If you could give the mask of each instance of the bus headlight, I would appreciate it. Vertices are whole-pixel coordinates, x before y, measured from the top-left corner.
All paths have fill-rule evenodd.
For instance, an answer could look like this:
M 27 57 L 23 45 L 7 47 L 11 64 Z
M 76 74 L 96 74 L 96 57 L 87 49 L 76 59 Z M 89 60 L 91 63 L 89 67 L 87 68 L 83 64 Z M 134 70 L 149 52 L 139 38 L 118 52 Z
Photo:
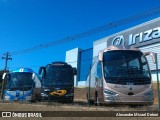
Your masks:
M 50 89 L 44 89 L 45 93 L 46 92 L 50 91 Z
M 25 99 L 27 100 L 31 100 L 31 96 L 26 96 Z
M 41 93 L 41 96 L 44 97 L 48 97 L 48 95 L 44 93 Z
M 118 95 L 118 94 L 112 91 L 105 89 L 104 92 L 105 95 Z
M 110 102 L 115 102 L 115 96 L 118 96 L 118 94 L 114 92 L 107 89 L 104 89 L 104 91 L 105 101 Z
M 4 100 L 10 100 L 10 96 L 6 95 L 4 96 Z
M 115 99 L 111 96 L 107 96 L 104 98 L 108 101 L 115 101 Z

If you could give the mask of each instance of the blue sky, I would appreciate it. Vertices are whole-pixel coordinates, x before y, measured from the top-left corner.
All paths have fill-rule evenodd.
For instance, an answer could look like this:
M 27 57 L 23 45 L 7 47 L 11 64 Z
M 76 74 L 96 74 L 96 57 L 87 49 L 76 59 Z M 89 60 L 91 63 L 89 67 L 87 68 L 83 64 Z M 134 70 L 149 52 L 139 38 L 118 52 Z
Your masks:
M 39 45 L 48 43 L 57 40 L 61 39 L 96 28 L 103 25 L 134 15 L 153 8 L 160 7 L 160 0 L 98 0 L 0 0 L 0 52 L 1 58 L 4 52 L 10 52 L 10 53 Z M 134 23 L 126 24 L 126 25 L 109 30 L 107 30 L 101 33 L 80 39 L 75 40 L 75 41 L 53 46 L 24 54 L 20 54 L 11 56 L 13 60 L 8 62 L 8 69 L 12 70 L 18 67 L 29 67 L 33 69 L 37 72 L 39 67 L 45 65 L 54 61 L 65 61 L 65 52 L 73 48 L 79 47 L 83 49 L 91 48 L 93 45 L 93 41 L 127 28 L 142 22 L 142 21 L 136 22 Z M 0 59 L 0 70 L 4 68 L 4 60 Z M 146 19 L 149 20 L 158 16 L 153 16 L 152 18 Z

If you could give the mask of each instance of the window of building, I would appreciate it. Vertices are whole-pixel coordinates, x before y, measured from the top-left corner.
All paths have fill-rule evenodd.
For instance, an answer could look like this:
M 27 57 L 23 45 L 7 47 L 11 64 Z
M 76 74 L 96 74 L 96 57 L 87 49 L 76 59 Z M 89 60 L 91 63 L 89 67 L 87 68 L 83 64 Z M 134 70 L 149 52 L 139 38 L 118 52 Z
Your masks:
M 85 50 L 80 52 L 79 56 L 80 54 L 79 59 L 80 62 L 79 67 L 79 81 L 86 81 L 87 80 L 87 76 L 88 76 L 90 70 L 90 66 L 92 63 L 93 48 L 92 48 Z

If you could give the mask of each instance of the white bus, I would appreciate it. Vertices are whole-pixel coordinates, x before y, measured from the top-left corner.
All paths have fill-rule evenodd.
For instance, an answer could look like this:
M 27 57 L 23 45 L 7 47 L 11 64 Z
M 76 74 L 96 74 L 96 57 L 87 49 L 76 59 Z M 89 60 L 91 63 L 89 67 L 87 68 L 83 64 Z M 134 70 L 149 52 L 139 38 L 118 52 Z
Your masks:
M 97 60 L 92 67 L 92 69 L 89 76 L 87 80 L 87 86 L 89 85 L 90 88 L 88 94 L 87 92 L 87 97 L 90 102 L 94 102 L 95 104 L 99 105 L 99 103 L 114 104 L 139 104 L 152 105 L 154 101 L 153 90 L 152 85 L 151 74 L 147 60 L 145 56 L 150 55 L 152 56 L 152 59 L 155 64 L 155 53 L 152 52 L 142 53 L 139 49 L 128 46 L 119 45 L 117 46 L 110 46 L 99 52 L 99 54 Z
M 40 102 L 41 96 L 40 98 L 41 88 L 41 80 L 39 76 L 31 69 L 27 68 L 19 68 L 17 69 L 3 74 L 4 85 L 3 96 L 3 100 L 6 101 L 32 101 L 39 100 Z

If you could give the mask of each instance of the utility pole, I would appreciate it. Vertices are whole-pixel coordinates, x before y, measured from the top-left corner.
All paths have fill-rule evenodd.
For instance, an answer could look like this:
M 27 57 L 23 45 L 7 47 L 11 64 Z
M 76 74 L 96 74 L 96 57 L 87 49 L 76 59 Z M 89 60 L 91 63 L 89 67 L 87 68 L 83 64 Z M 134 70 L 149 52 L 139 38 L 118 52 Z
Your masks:
M 10 56 L 8 52 L 7 51 L 4 55 L 7 57 L 2 57 L 2 59 L 6 59 L 5 64 L 4 72 L 8 71 L 7 70 L 7 68 L 8 60 L 12 60 L 13 59 L 8 57 Z
M 5 64 L 4 73 L 8 72 L 7 71 L 7 68 L 8 60 L 12 60 L 13 59 L 8 57 L 10 56 L 8 52 L 7 51 L 4 55 L 6 56 L 1 58 L 4 59 L 5 59 Z M 4 86 L 4 80 L 3 78 L 2 83 L 1 96 L 1 100 L 3 98 L 3 94 Z

